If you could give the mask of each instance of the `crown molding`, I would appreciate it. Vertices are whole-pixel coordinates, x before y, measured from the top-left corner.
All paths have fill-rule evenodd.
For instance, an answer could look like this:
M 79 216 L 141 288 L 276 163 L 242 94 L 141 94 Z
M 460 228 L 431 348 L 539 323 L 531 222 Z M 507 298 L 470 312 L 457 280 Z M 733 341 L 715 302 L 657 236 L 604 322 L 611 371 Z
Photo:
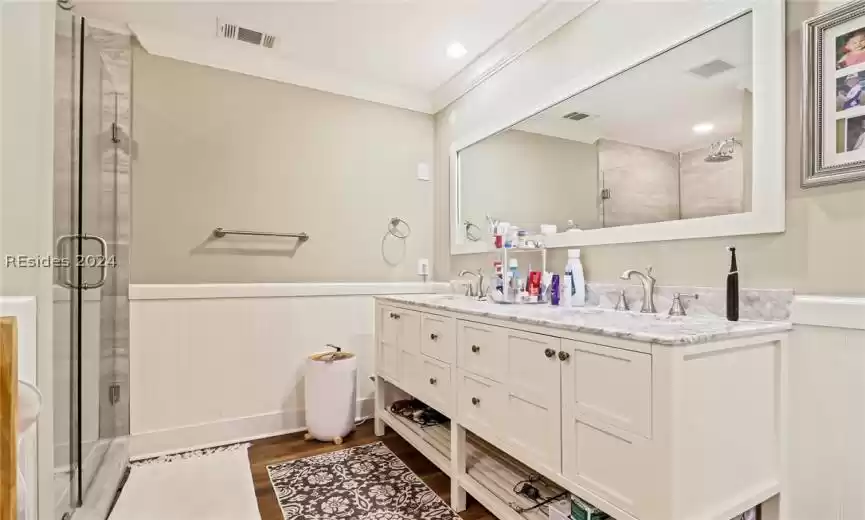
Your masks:
M 431 101 L 434 112 L 438 112 L 463 96 L 506 67 L 526 52 L 568 23 L 581 15 L 601 0 L 582 0 L 566 2 L 550 1 L 545 3 L 483 53 L 450 79 L 437 88 L 431 95 Z
M 582 0 L 565 2 L 549 1 L 545 3 L 454 76 L 432 92 L 376 81 L 337 71 L 318 68 L 288 58 L 273 50 L 241 45 L 215 38 L 210 39 L 196 38 L 142 24 L 128 24 L 129 30 L 148 53 L 159 56 L 323 91 L 433 115 L 455 101 L 506 67 L 520 56 L 563 26 L 583 13 L 600 0 Z

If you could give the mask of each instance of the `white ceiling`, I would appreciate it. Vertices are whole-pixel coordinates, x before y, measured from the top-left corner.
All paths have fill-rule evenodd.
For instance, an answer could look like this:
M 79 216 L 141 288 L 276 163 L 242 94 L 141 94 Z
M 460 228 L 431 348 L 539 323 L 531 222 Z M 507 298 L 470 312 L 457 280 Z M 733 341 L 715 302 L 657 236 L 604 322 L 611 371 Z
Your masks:
M 77 0 L 76 12 L 84 16 L 119 24 L 149 28 L 199 39 L 215 39 L 218 18 L 275 35 L 279 38 L 277 52 L 292 62 L 370 81 L 414 89 L 429 93 L 444 83 L 543 6 L 548 0 L 307 0 L 298 1 L 234 0 L 229 2 L 137 0 Z M 462 43 L 469 52 L 459 60 L 446 56 L 447 45 L 456 41 Z
M 594 143 L 600 137 L 672 152 L 682 152 L 706 146 L 722 138 L 742 133 L 743 89 L 752 90 L 752 15 L 746 15 L 703 35 L 575 96 L 521 123 L 515 129 L 590 143 Z M 693 75 L 689 70 L 718 58 L 736 67 L 709 78 Z M 696 124 L 705 122 L 714 123 L 715 130 L 705 135 L 696 135 L 691 128 Z M 580 121 L 571 121 L 561 117 L 572 112 L 588 113 L 593 117 Z

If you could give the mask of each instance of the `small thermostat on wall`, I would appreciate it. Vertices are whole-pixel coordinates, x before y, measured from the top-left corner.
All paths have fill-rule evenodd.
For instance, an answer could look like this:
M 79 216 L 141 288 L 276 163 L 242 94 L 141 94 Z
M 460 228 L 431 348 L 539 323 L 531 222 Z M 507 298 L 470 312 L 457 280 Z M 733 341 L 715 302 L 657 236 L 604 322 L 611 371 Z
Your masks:
M 430 167 L 428 163 L 421 162 L 423 163 L 418 163 L 417 170 L 417 179 L 423 181 L 430 181 Z

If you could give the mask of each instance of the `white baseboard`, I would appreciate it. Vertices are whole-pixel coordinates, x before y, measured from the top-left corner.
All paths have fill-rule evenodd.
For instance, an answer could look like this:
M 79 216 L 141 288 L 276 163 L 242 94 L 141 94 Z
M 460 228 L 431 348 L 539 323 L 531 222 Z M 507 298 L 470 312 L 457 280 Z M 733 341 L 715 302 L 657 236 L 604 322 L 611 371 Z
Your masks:
M 164 430 L 136 433 L 130 436 L 130 460 L 139 460 L 184 451 L 188 451 L 305 431 L 305 411 L 298 409 L 237 418 Z M 374 408 L 374 397 L 357 400 L 358 419 L 372 416 Z

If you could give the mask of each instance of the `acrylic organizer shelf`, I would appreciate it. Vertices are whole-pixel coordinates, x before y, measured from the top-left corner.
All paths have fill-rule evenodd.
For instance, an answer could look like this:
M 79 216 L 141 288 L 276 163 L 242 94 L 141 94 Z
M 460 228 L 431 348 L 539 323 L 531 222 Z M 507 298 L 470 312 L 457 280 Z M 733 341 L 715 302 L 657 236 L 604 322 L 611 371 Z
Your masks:
M 491 255 L 498 258 L 496 260 L 501 262 L 504 287 L 504 294 L 498 292 L 495 287 L 496 273 L 493 274 L 493 280 L 490 285 L 488 300 L 495 303 L 504 304 L 541 304 L 550 303 L 544 297 L 547 291 L 541 290 L 538 301 L 524 301 L 520 297 L 507 287 L 507 278 L 506 274 L 508 270 L 509 262 L 513 255 L 521 256 L 532 253 L 539 254 L 541 258 L 540 269 L 532 269 L 539 270 L 543 274 L 547 269 L 547 249 L 542 245 L 535 247 L 526 247 L 496 248 L 491 251 Z

